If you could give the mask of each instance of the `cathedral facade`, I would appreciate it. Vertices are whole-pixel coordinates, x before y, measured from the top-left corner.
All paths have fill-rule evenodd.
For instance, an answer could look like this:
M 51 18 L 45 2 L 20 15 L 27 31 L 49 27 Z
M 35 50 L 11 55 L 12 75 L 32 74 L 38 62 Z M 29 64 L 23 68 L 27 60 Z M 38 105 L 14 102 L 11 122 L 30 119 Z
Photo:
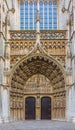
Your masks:
M 41 120 L 45 119 L 54 120 L 75 121 L 75 43 L 74 45 L 75 39 L 75 1 L 73 0 L 15 0 L 0 0 L 0 122 L 8 122 L 18 120 L 29 120 L 27 119 Z

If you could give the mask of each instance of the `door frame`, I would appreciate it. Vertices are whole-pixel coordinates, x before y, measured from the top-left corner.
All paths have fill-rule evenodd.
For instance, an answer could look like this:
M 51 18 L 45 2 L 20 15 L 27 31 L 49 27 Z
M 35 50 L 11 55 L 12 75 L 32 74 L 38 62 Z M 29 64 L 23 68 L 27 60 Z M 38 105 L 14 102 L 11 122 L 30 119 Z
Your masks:
M 24 99 L 24 119 L 26 120 L 26 108 L 26 99 L 29 98 L 33 98 L 34 99 L 35 107 L 35 119 L 33 119 L 32 120 L 37 120 L 36 119 L 36 97 L 34 96 L 29 95 L 31 96 L 26 96 Z M 30 119 L 27 119 L 30 120 L 31 120 L 32 119 Z
M 47 94 L 46 95 L 44 94 L 45 95 L 40 94 L 40 106 L 39 110 L 40 108 L 40 113 L 39 117 L 40 117 L 39 119 L 41 120 L 41 99 L 43 97 L 47 97 L 51 98 L 51 121 L 53 117 L 53 109 L 52 111 L 53 107 L 53 97 L 51 95 Z M 25 102 L 26 98 L 30 97 L 34 97 L 36 101 L 35 103 L 37 103 L 37 95 L 33 94 L 32 95 L 28 94 L 30 95 L 25 95 L 23 99 L 23 105 L 24 103 L 23 110 L 23 119 L 25 120 L 26 117 L 25 112 Z M 36 110 L 36 104 L 35 106 L 35 112 Z M 36 119 L 36 114 L 35 116 L 35 121 Z
M 46 96 L 42 96 L 40 99 L 41 103 L 40 112 L 41 110 L 40 115 L 40 119 L 43 120 L 45 119 L 42 119 L 42 98 L 49 98 L 51 101 L 51 118 L 47 120 L 51 120 L 52 118 L 52 100 L 51 96 L 44 95 Z

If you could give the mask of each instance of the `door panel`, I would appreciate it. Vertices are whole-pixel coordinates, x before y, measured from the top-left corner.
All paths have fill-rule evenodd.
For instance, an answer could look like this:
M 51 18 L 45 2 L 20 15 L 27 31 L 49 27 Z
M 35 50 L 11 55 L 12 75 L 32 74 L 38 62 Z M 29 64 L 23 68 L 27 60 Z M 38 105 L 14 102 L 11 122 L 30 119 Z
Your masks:
M 27 98 L 26 97 L 25 110 L 25 119 L 35 119 L 35 98 L 31 97 Z
M 41 119 L 51 119 L 51 98 L 47 97 L 43 97 L 41 100 Z

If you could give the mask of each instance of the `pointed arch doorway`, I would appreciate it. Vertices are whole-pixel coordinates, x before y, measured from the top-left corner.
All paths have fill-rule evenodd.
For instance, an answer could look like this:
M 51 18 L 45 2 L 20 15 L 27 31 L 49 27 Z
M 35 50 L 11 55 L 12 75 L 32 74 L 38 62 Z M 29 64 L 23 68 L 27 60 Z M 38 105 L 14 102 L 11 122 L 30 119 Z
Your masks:
M 41 119 L 49 119 L 50 121 L 51 117 L 51 98 L 49 97 L 42 97 L 41 100 Z
M 34 91 L 28 91 L 30 92 L 25 91 L 25 87 L 24 87 L 28 79 L 32 76 L 36 74 L 41 74 L 48 78 L 50 81 L 52 87 L 54 86 L 56 87 L 51 90 L 53 91 L 51 94 L 51 91 L 42 91 L 45 89 L 41 89 L 41 94 L 43 94 L 39 97 L 49 97 L 51 96 L 52 98 L 52 103 L 53 107 L 52 108 L 52 112 L 51 111 L 51 106 L 46 102 L 45 102 L 44 98 L 42 98 L 42 99 L 41 103 L 39 103 L 41 107 L 41 111 L 39 106 L 39 109 L 38 107 L 39 111 L 40 112 L 36 112 L 38 111 L 34 110 L 35 111 L 34 115 L 39 115 L 35 113 L 41 113 L 39 117 L 39 119 L 59 119 L 61 114 L 61 118 L 62 117 L 66 115 L 62 113 L 65 113 L 65 101 L 66 99 L 65 94 L 66 96 L 65 87 L 65 74 L 63 69 L 61 65 L 51 57 L 43 56 L 36 54 L 36 56 L 27 57 L 27 59 L 23 59 L 14 67 L 13 72 L 11 75 L 11 86 L 10 90 L 11 94 L 11 105 L 12 103 L 11 110 L 11 116 L 12 114 L 15 119 L 15 115 L 17 119 L 35 119 L 36 116 L 29 116 L 30 112 L 26 111 L 30 109 L 26 107 L 26 106 L 24 107 L 23 100 L 24 102 L 24 96 L 29 97 L 29 95 L 30 95 L 34 97 L 35 96 L 37 92 L 34 93 Z M 57 100 L 58 102 L 58 97 L 57 93 L 59 93 L 59 99 L 61 98 L 61 99 L 62 103 L 59 104 L 63 104 L 63 101 L 62 99 L 64 99 L 63 111 L 61 106 L 60 105 L 58 109 L 58 106 L 54 107 L 56 103 Z M 17 100 L 15 97 L 15 106 L 19 106 L 18 107 L 18 108 L 16 107 L 16 111 L 14 114 L 15 109 L 13 104 L 14 94 L 18 95 L 18 96 Z M 47 111 L 45 111 L 45 105 L 43 105 L 47 103 L 48 107 L 48 109 L 46 106 Z M 19 99 L 22 101 L 21 106 L 20 103 L 18 101 Z M 22 93 L 22 98 L 21 100 L 20 97 Z M 51 100 L 49 98 L 49 103 L 50 103 Z M 18 114 L 16 113 L 21 113 L 22 110 L 22 114 Z M 61 89 L 58 89 L 58 85 L 59 87 Z M 19 94 L 18 92 L 17 90 L 19 90 Z M 24 103 L 27 105 L 28 101 L 27 103 Z M 37 106 L 36 104 L 36 106 L 34 105 L 36 108 Z M 52 118 L 51 116 L 51 112 L 52 114 Z M 25 112 L 24 109 L 25 107 L 26 109 L 25 108 Z M 57 82 L 57 86 L 56 84 Z M 16 93 L 14 92 L 16 91 Z M 59 110 L 60 108 L 60 112 Z M 23 115 L 25 114 L 25 116 Z M 53 82 L 54 81 L 56 82 Z M 16 87 L 16 90 L 15 89 Z M 39 92 L 40 94 L 40 91 Z
M 27 119 L 31 120 L 30 119 L 32 120 L 36 118 L 35 114 L 36 116 L 35 111 L 35 98 L 33 97 L 27 97 L 25 103 L 25 119 L 29 120 Z

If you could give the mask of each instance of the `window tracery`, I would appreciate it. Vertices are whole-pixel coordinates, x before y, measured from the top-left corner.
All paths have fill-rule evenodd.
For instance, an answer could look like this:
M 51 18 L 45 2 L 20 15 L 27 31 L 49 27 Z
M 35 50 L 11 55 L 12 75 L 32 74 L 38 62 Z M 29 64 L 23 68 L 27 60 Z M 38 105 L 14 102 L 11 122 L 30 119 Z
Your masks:
M 43 0 L 43 1 L 41 0 L 40 3 L 40 30 L 56 30 L 57 28 L 57 4 L 55 0 L 54 1 L 52 0 Z M 37 6 L 37 1 L 31 0 L 27 0 L 29 1 L 22 1 L 20 4 L 20 29 L 23 30 L 36 30 L 36 22 Z

